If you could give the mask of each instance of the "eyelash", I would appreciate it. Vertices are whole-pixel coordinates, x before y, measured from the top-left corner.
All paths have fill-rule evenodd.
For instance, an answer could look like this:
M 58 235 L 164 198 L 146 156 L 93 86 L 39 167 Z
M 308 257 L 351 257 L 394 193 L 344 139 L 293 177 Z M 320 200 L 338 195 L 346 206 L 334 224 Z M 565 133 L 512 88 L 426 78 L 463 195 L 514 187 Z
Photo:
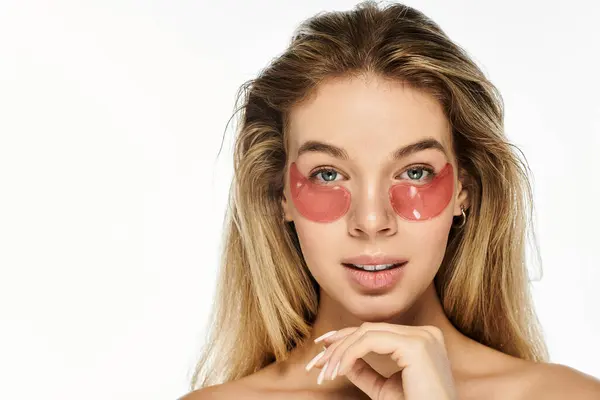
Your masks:
M 320 184 L 327 184 L 336 182 L 338 181 L 320 181 L 316 179 L 316 176 L 323 172 L 335 172 L 343 176 L 340 172 L 336 169 L 332 167 L 321 167 L 310 174 L 309 180 L 314 181 L 319 181 Z M 411 165 L 404 170 L 400 174 L 410 170 L 423 170 L 428 172 L 428 176 L 424 179 L 429 179 L 429 180 L 433 179 L 436 175 L 435 171 L 431 168 L 424 165 Z M 420 182 L 418 181 L 408 179 L 413 182 Z

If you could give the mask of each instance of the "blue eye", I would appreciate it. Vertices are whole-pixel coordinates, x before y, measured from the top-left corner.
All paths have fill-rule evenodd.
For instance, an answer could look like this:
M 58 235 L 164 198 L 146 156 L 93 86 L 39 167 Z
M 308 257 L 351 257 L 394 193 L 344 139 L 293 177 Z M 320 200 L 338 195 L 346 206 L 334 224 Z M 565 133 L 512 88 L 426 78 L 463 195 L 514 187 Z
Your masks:
M 435 175 L 434 170 L 428 167 L 422 166 L 412 166 L 402 174 L 406 173 L 409 179 L 409 180 L 416 181 L 420 181 L 423 176 L 423 171 L 427 172 L 427 174 L 425 180 L 431 179 Z
M 434 169 L 424 166 L 412 166 L 404 171 L 400 176 L 400 179 L 407 179 L 414 182 L 422 182 L 430 180 L 436 175 Z M 308 180 L 315 181 L 320 183 L 335 182 L 337 177 L 344 178 L 339 172 L 332 168 L 321 168 L 311 173 Z M 401 178 L 405 173 L 408 178 Z M 321 178 L 317 178 L 320 174 Z
M 320 182 L 333 182 L 338 175 L 340 175 L 336 170 L 329 168 L 323 168 L 313 172 L 309 177 L 312 181 L 316 180 Z M 314 179 L 321 174 L 322 178 L 323 179 Z

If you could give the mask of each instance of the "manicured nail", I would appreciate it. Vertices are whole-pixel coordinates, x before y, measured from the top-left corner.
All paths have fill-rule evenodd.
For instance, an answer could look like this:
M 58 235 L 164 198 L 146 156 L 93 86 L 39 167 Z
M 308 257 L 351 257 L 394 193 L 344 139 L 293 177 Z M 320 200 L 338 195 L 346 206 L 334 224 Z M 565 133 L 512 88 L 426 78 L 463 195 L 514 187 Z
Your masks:
M 306 371 L 310 371 L 319 360 L 321 358 L 322 358 L 325 353 L 325 350 L 323 350 L 312 359 L 306 366 Z
M 322 384 L 324 378 L 325 372 L 326 371 L 329 364 L 329 360 L 328 360 L 321 371 L 318 377 L 317 384 L 320 385 Z
M 338 361 L 338 362 L 335 367 L 332 375 L 331 380 L 334 380 L 336 378 L 341 361 L 342 360 Z
M 325 333 L 316 339 L 315 338 L 314 343 L 318 343 L 318 342 L 323 340 L 324 339 L 333 335 L 337 332 L 336 330 Z

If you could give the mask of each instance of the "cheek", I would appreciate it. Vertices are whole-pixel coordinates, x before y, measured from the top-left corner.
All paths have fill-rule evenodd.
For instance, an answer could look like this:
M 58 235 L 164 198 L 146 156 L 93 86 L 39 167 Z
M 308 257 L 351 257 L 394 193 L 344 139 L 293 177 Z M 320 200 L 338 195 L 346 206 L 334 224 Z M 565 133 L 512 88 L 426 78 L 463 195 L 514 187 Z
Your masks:
M 301 252 L 307 267 L 310 272 L 320 285 L 327 287 L 327 282 L 332 282 L 338 269 L 333 267 L 339 259 L 345 256 L 343 250 L 347 240 L 344 236 L 347 228 L 343 219 L 332 223 L 317 223 L 297 216 L 297 210 L 293 210 L 295 215 L 294 226 L 297 234 Z
M 298 219 L 295 223 L 295 228 L 298 235 L 299 241 L 303 256 L 310 271 L 317 277 L 324 271 L 330 271 L 331 263 L 343 256 L 340 252 L 340 233 L 344 230 L 343 221 L 325 224 Z
M 438 269 L 445 254 L 448 238 L 449 231 L 452 223 L 452 207 L 449 207 L 444 213 L 432 220 L 415 223 L 400 222 L 399 229 L 403 230 L 398 235 L 403 238 L 402 248 L 408 251 L 407 256 L 427 269 Z

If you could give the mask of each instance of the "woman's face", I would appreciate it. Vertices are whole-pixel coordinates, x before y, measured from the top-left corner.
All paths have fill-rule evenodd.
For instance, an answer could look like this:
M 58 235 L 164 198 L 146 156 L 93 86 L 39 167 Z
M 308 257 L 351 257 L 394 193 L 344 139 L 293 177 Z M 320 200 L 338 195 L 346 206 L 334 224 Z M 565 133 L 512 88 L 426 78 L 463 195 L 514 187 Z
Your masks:
M 401 84 L 372 78 L 367 81 L 363 79 L 336 79 L 321 83 L 315 97 L 293 109 L 290 116 L 289 147 L 283 204 L 286 220 L 294 222 L 306 263 L 322 290 L 358 318 L 365 320 L 386 320 L 410 306 L 431 283 L 442 261 L 454 215 L 461 215 L 460 204 L 465 205 L 466 194 L 457 178 L 457 167 L 451 149 L 450 127 L 439 104 L 430 96 Z M 362 255 L 371 255 L 391 258 L 387 265 L 396 260 L 408 260 L 403 266 L 378 273 L 359 271 L 344 262 Z M 401 148 L 425 140 L 434 146 L 394 158 L 394 153 Z M 412 207 L 409 197 L 429 187 L 418 211 Z M 436 177 L 449 162 L 452 167 L 446 180 Z M 406 204 L 412 216 L 399 212 L 397 206 Z M 391 187 L 401 188 L 400 195 L 392 196 Z M 324 145 L 304 146 L 310 141 L 320 142 Z

